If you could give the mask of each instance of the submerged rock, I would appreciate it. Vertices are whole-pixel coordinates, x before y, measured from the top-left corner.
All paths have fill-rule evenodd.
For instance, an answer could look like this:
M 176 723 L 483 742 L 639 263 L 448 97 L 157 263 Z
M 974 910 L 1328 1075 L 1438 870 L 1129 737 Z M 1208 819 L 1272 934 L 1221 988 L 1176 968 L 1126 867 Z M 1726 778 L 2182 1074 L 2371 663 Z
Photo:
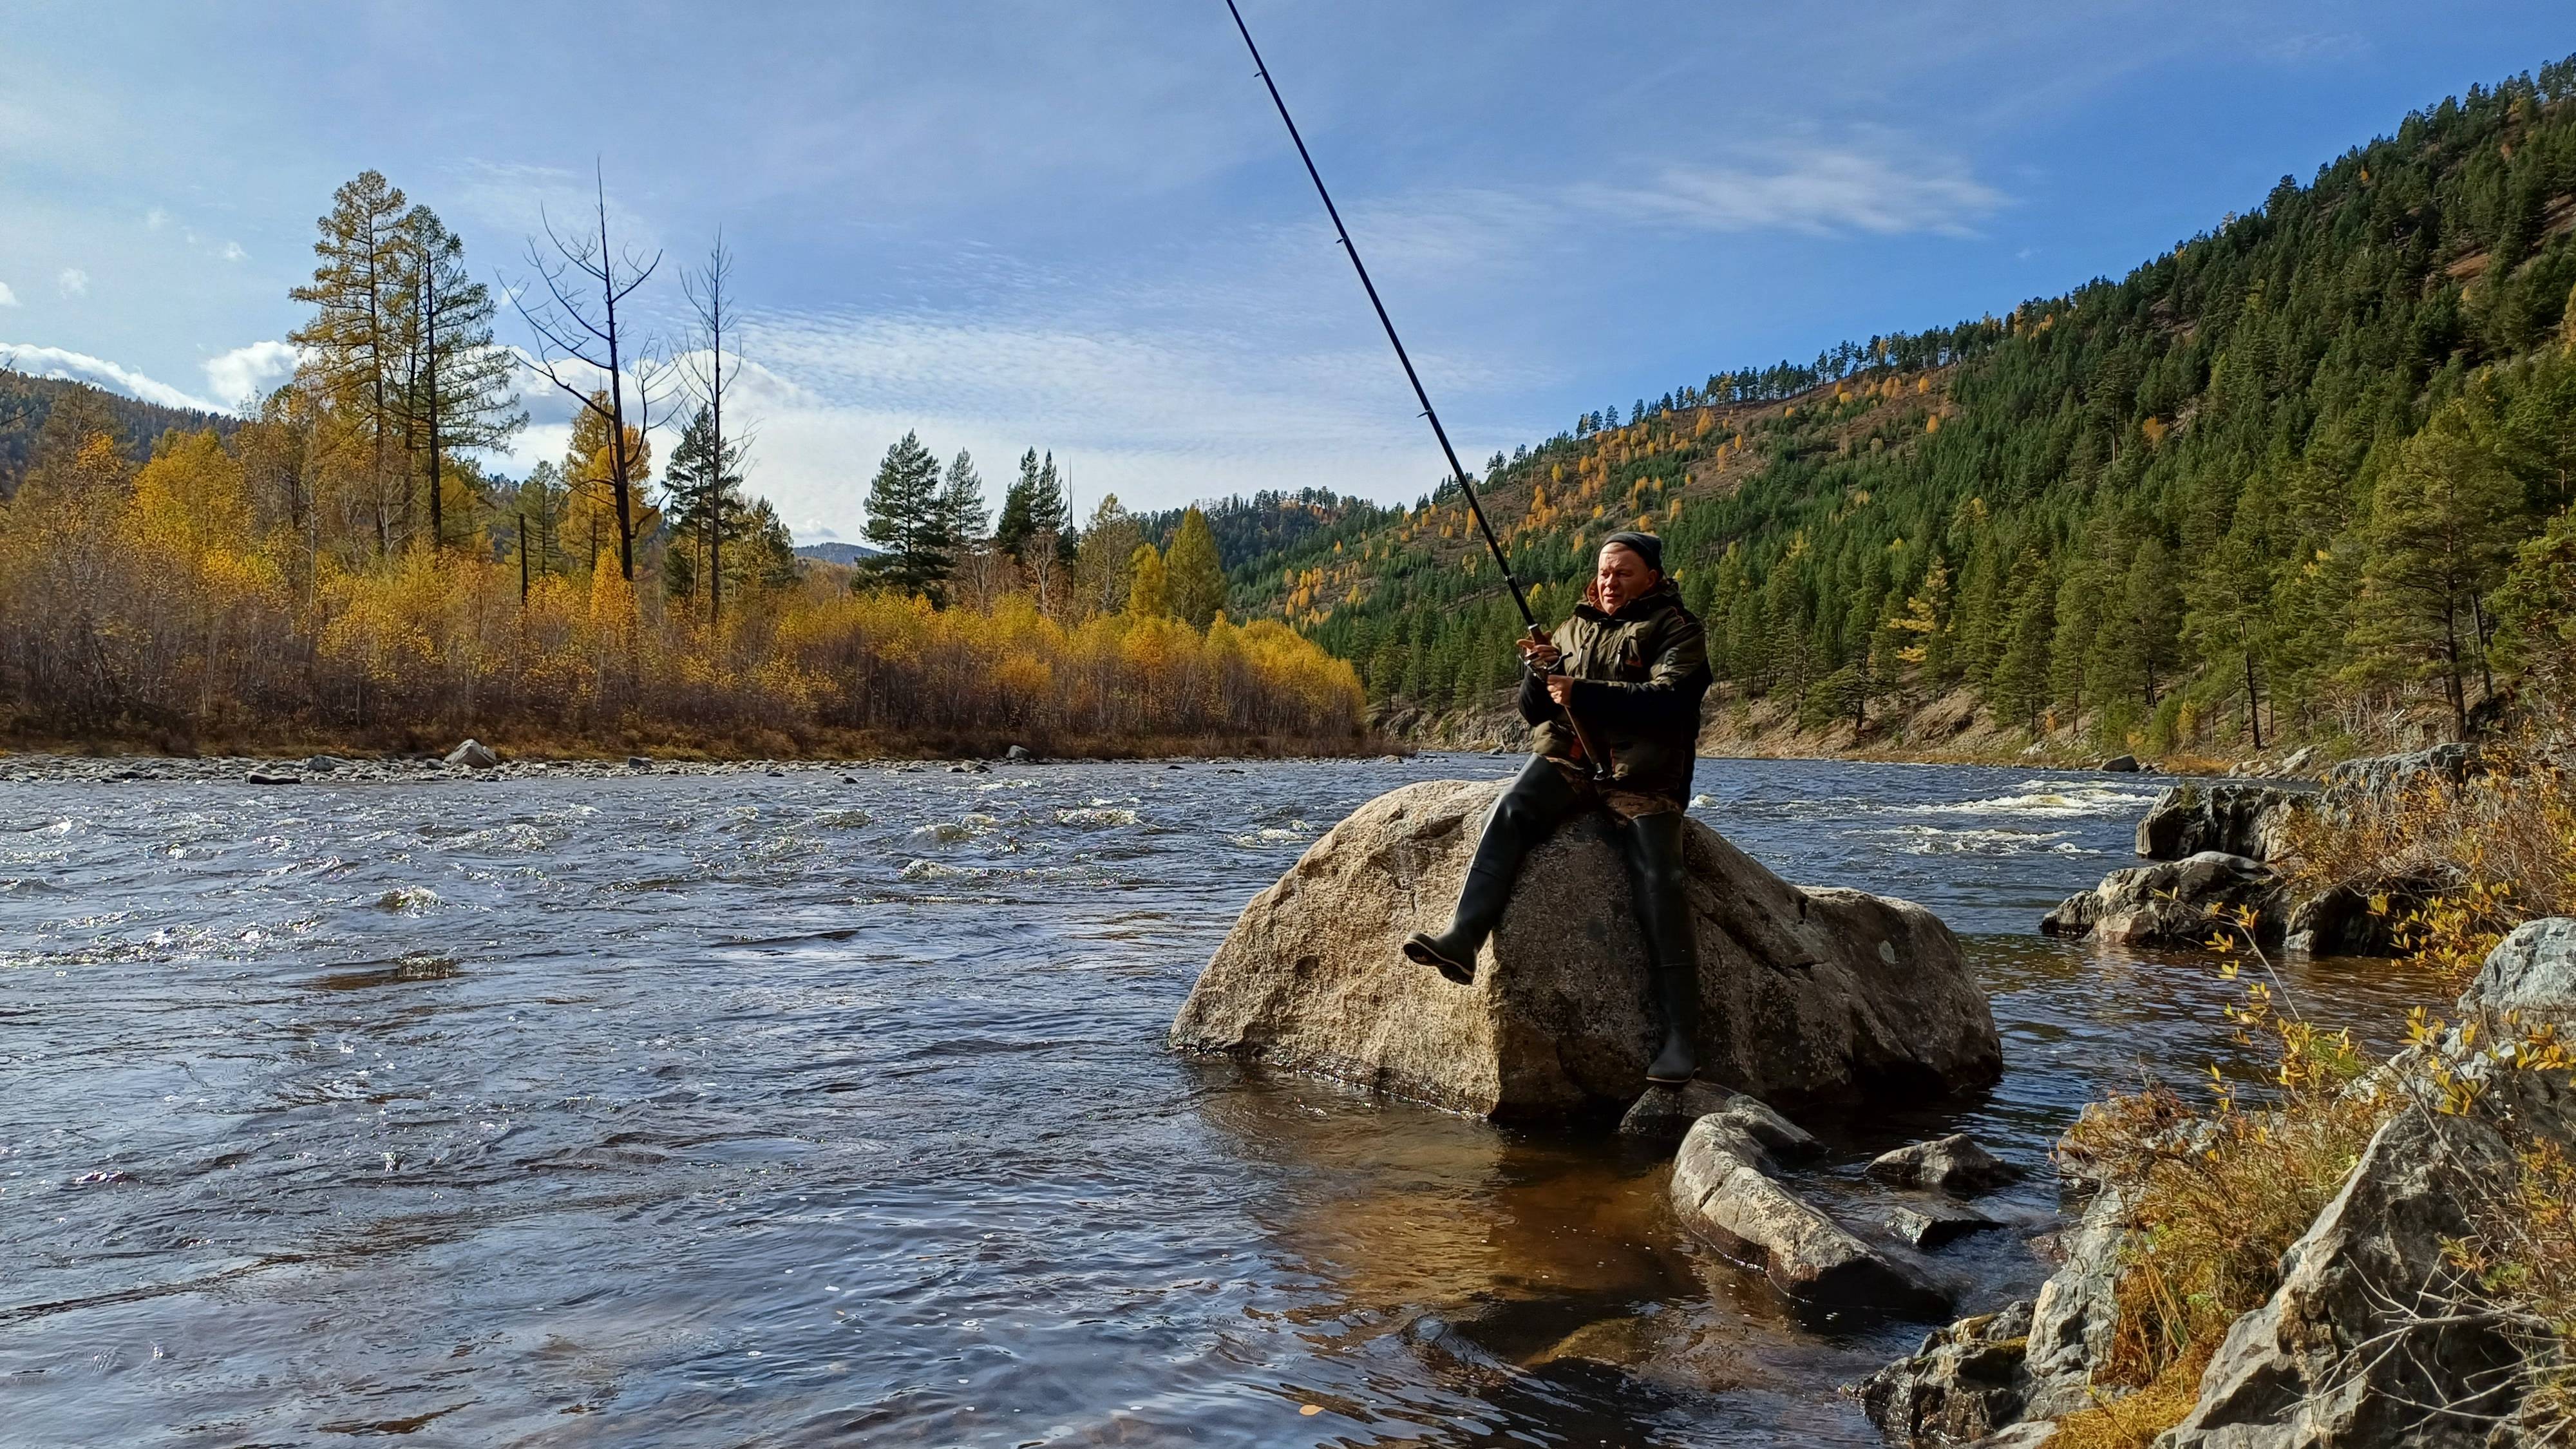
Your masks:
M 1911 1316 L 1934 1316 L 1948 1310 L 1948 1295 L 1917 1268 L 1868 1245 L 1770 1178 L 1771 1159 L 1761 1145 L 1743 1130 L 1713 1115 L 1696 1122 L 1678 1150 L 1668 1191 L 1685 1226 L 1729 1256 L 1761 1270 L 1785 1296 L 1813 1306 Z
M 1870 1176 L 1902 1186 L 1933 1189 L 1964 1196 L 1987 1191 L 2018 1177 L 2018 1171 L 1961 1132 L 1884 1153 L 1872 1161 L 1866 1169 Z
M 1917 1205 L 1902 1205 L 1890 1210 L 1885 1223 L 1889 1230 L 1918 1249 L 1933 1249 L 1972 1234 L 2005 1226 L 2003 1222 L 1970 1208 L 1928 1202 Z
M 1222 1053 L 1342 1078 L 1378 1090 L 1498 1119 L 1619 1111 L 1635 1098 L 1658 1040 L 1648 999 L 1645 953 L 1624 869 L 1598 813 L 1577 816 L 1531 854 L 1472 987 L 1460 987 L 1399 955 L 1405 934 L 1444 926 L 1498 783 L 1435 781 L 1408 785 L 1370 801 L 1319 839 L 1290 871 L 1248 905 L 1197 981 L 1169 1036 L 1176 1049 Z M 2001 1049 L 1991 1013 L 1945 925 L 1920 906 L 1845 890 L 1806 890 L 1785 883 L 1698 821 L 1686 824 L 1687 900 L 1696 920 L 1703 1013 L 1699 1044 L 1703 1072 L 1771 1103 L 1941 1092 L 1981 1085 L 1999 1075 Z
M 2136 828 L 2135 853 L 2150 860 L 2179 861 L 2207 850 L 2264 862 L 2278 861 L 2288 855 L 2288 827 L 2310 797 L 2304 793 L 2269 785 L 2183 785 L 2165 789 Z
M 1758 1100 L 1712 1084 L 1696 1080 L 1678 1087 L 1649 1085 L 1622 1119 L 1618 1129 L 1620 1135 L 1645 1141 L 1678 1143 L 1701 1117 L 1715 1116 L 1745 1131 L 1766 1150 L 1777 1157 L 1793 1160 L 1821 1155 L 1826 1150 L 1820 1141 Z
M 2041 921 L 2041 932 L 2054 936 L 2093 939 L 2112 944 L 2199 946 L 2217 931 L 2212 912 L 2250 907 L 2259 913 L 2258 934 L 2266 943 L 2279 941 L 2284 934 L 2282 878 L 2262 861 L 2206 850 L 2182 860 L 2112 871 L 2095 890 L 2070 897 Z

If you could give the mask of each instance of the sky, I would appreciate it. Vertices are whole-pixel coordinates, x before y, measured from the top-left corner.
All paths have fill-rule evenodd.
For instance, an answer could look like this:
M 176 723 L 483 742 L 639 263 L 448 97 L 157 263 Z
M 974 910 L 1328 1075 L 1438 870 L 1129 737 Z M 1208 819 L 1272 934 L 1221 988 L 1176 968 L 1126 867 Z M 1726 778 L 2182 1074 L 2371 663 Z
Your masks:
M 496 292 L 530 281 L 529 238 L 588 209 L 600 179 L 617 245 L 664 259 L 640 298 L 644 329 L 684 347 L 689 321 L 677 280 L 721 236 L 736 256 L 745 379 L 728 409 L 753 424 L 749 477 L 805 542 L 860 537 L 867 477 L 908 429 L 944 457 L 971 449 L 994 499 L 1024 448 L 1053 452 L 1084 515 L 1108 492 L 1133 509 L 1307 485 L 1395 501 L 1428 491 L 1443 464 L 1220 0 L 687 5 L 14 3 L 0 55 L 0 363 L 181 404 L 239 408 L 286 377 L 316 220 L 338 185 L 371 166 L 445 218 Z M 1469 465 L 1720 369 L 1810 357 L 1839 341 L 1995 313 L 2132 267 L 2442 98 L 2576 52 L 2576 8 L 2550 3 L 1950 3 L 1529 5 L 1497 0 L 1247 0 L 1245 15 Z M 568 406 L 531 376 L 531 427 L 489 465 L 510 475 L 563 450 Z M 505 306 L 501 340 L 534 345 Z

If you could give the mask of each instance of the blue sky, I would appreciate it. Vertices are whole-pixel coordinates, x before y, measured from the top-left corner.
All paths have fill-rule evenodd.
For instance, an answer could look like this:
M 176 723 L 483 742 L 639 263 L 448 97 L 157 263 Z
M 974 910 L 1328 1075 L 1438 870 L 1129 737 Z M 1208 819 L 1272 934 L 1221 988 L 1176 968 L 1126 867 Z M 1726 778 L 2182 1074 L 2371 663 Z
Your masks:
M 1218 1 L 678 6 L 15 3 L 0 59 L 0 361 L 109 380 L 136 394 L 229 403 L 280 377 L 316 218 L 336 185 L 370 165 L 447 217 L 486 279 L 521 280 L 540 211 L 583 207 L 596 162 L 625 237 L 694 262 L 720 226 L 737 255 L 756 439 L 751 478 L 805 539 L 857 536 L 866 476 L 906 428 L 943 453 L 972 448 L 994 488 L 1024 446 L 1054 450 L 1086 511 L 1107 490 L 1133 506 L 1310 483 L 1392 499 L 1427 489 L 1441 465 Z M 1253 0 L 1245 12 L 1469 461 L 1718 369 L 1812 355 L 1837 340 L 1999 311 L 2133 265 L 2441 97 L 2576 51 L 2576 9 L 2558 3 L 1563 5 Z M 537 421 L 506 470 L 561 448 L 562 407 L 532 396 Z M 651 321 L 681 327 L 677 285 L 652 290 Z

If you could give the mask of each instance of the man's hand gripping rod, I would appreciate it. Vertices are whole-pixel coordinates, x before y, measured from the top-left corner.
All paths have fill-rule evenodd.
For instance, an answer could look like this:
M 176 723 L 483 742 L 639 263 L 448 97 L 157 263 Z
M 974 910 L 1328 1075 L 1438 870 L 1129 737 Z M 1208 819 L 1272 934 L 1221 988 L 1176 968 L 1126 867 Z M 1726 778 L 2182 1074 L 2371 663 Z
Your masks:
M 1481 534 L 1493 556 L 1533 643 L 1545 645 L 1549 641 L 1487 520 L 1471 480 L 1459 460 L 1414 367 L 1281 96 L 1233 0 L 1226 0 L 1229 11 L 1302 161 L 1336 229 L 1337 239 L 1349 258 L 1429 422 Z M 1570 706 L 1559 706 L 1589 769 L 1597 779 L 1608 779 L 1612 763 Z M 1561 662 L 1549 672 L 1561 672 Z

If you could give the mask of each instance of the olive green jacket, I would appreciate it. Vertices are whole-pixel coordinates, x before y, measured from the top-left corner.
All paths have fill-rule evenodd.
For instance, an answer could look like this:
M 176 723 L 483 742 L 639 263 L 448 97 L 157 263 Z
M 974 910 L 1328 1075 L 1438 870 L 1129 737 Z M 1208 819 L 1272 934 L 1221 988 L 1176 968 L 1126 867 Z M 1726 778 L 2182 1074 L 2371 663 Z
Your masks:
M 1686 805 L 1694 766 L 1700 702 L 1712 682 L 1702 625 L 1683 605 L 1678 589 L 1669 579 L 1610 615 L 1586 601 L 1554 632 L 1552 641 L 1563 656 L 1563 670 L 1577 681 L 1571 708 L 1612 759 L 1614 780 L 1620 788 L 1670 797 Z M 1563 760 L 1576 754 L 1574 737 L 1546 690 L 1541 674 L 1525 670 L 1519 701 L 1521 716 L 1534 726 L 1535 753 Z

